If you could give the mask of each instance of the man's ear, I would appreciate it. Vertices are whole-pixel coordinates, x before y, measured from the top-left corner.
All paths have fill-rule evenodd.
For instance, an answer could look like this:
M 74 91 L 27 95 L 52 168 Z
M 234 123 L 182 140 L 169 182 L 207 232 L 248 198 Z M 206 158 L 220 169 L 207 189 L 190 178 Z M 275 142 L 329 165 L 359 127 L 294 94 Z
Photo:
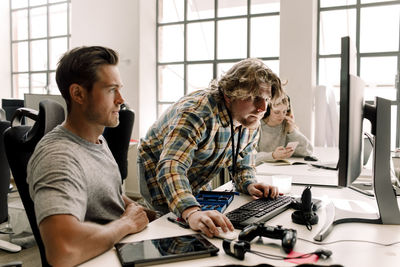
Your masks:
M 231 103 L 231 99 L 224 93 L 223 92 L 223 96 L 226 103 L 229 104 Z
M 69 89 L 71 100 L 71 102 L 76 102 L 80 104 L 84 103 L 85 95 L 86 92 L 84 88 L 78 84 L 75 83 L 70 85 Z

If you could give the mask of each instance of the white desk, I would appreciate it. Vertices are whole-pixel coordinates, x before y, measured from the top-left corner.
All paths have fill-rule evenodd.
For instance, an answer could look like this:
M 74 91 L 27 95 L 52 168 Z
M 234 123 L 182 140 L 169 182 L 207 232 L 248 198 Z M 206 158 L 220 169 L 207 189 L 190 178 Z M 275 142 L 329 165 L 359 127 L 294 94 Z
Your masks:
M 272 163 L 265 163 L 260 165 L 256 167 L 257 176 L 262 176 L 278 174 L 285 174 L 293 177 L 292 183 L 297 184 L 325 185 L 338 186 L 338 171 L 322 169 L 311 166 L 310 164 L 315 162 L 306 161 L 302 158 L 293 157 L 288 159 L 291 162 L 303 162 L 308 163 L 303 165 L 291 165 L 277 166 Z M 338 148 L 331 148 L 315 147 L 314 150 L 314 154 L 319 160 L 319 162 L 338 162 Z
M 341 264 L 346 267 L 373 266 L 400 266 L 400 244 L 387 247 L 369 243 L 353 241 L 328 244 L 322 246 L 303 241 L 297 240 L 294 250 L 301 253 L 312 252 L 321 247 L 331 250 L 334 254 L 327 260 L 319 260 L 317 264 Z M 353 223 L 336 225 L 332 232 L 323 242 L 331 242 L 339 240 L 362 240 L 383 243 L 400 242 L 400 226 Z M 373 199 L 346 188 L 312 187 L 313 197 L 321 198 L 324 204 L 331 200 L 338 206 L 342 208 L 350 207 L 358 211 L 367 211 L 376 210 L 376 205 Z M 294 266 L 295 264 L 279 260 L 269 260 L 250 253 L 246 253 L 244 262 L 226 255 L 222 247 L 222 239 L 208 239 L 220 249 L 218 256 L 194 260 L 165 264 L 161 266 L 211 266 L 233 264 L 253 265 L 264 263 L 280 266 Z M 126 242 L 194 233 L 192 230 L 184 229 L 170 222 L 168 222 L 165 216 L 149 224 L 147 228 L 141 232 L 127 237 L 122 241 Z M 283 225 L 283 227 L 297 229 L 297 237 L 312 241 L 315 235 L 323 225 L 325 211 L 322 207 L 318 212 L 319 218 L 319 223 L 313 226 L 311 233 L 305 226 L 298 225 L 291 222 L 291 217 L 292 210 L 288 210 L 268 221 L 268 225 Z M 281 241 L 276 239 L 263 238 L 262 241 L 252 240 L 251 249 L 279 255 L 286 255 L 281 247 Z M 97 266 L 121 266 L 114 248 L 105 253 L 81 265 L 86 267 Z M 245 195 L 235 196 L 235 198 L 227 210 L 227 212 L 247 202 L 251 198 Z M 300 195 L 305 186 L 292 186 L 292 195 Z M 260 181 L 268 182 L 271 177 L 258 177 Z M 232 187 L 229 183 L 221 187 L 221 189 Z

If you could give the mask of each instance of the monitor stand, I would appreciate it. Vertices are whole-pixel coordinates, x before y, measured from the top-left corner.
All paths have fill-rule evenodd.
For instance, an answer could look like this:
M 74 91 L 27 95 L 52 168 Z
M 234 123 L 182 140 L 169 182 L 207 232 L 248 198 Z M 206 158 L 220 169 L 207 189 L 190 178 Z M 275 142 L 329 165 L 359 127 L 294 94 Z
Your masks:
M 400 225 L 400 213 L 397 199 L 392 187 L 390 171 L 390 138 L 387 138 L 387 133 L 390 133 L 390 116 L 386 116 L 390 113 L 390 105 L 389 101 L 378 97 L 376 100 L 376 105 L 377 109 L 375 121 L 376 125 L 376 133 L 374 138 L 373 179 L 374 192 L 378 207 L 378 214 L 364 213 L 360 213 L 342 210 L 336 207 L 331 203 L 326 206 L 326 220 L 324 225 L 314 238 L 317 241 L 322 241 L 331 231 L 334 225 L 342 223 L 355 222 L 379 224 Z
M 366 182 L 354 183 L 349 187 L 352 189 L 356 191 L 365 195 L 373 197 L 375 196 L 372 181 L 370 182 Z M 394 185 L 392 185 L 393 190 L 397 197 L 399 197 L 400 195 L 400 188 Z

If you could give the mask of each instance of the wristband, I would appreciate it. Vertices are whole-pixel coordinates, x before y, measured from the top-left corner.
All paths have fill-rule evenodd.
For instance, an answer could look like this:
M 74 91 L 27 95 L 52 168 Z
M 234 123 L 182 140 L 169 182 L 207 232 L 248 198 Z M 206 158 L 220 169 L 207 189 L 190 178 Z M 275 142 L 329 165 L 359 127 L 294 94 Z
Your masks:
M 188 220 L 191 215 L 201 210 L 199 209 L 195 209 L 197 210 L 193 210 L 188 213 L 185 219 L 185 222 L 188 223 Z

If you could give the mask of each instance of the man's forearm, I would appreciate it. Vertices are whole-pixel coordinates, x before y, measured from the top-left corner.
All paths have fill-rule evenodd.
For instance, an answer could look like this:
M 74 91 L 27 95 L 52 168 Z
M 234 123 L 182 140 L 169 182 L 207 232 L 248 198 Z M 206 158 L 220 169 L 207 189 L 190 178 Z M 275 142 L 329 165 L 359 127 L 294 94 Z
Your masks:
M 46 250 L 46 255 L 50 264 L 54 266 L 71 266 L 76 265 L 94 257 L 112 248 L 114 244 L 130 233 L 136 232 L 143 229 L 135 224 L 130 217 L 123 216 L 119 219 L 104 225 L 87 222 L 79 222 L 76 218 L 71 215 L 54 215 L 43 220 L 40 224 L 40 231 Z M 134 230 L 136 226 L 137 231 Z

